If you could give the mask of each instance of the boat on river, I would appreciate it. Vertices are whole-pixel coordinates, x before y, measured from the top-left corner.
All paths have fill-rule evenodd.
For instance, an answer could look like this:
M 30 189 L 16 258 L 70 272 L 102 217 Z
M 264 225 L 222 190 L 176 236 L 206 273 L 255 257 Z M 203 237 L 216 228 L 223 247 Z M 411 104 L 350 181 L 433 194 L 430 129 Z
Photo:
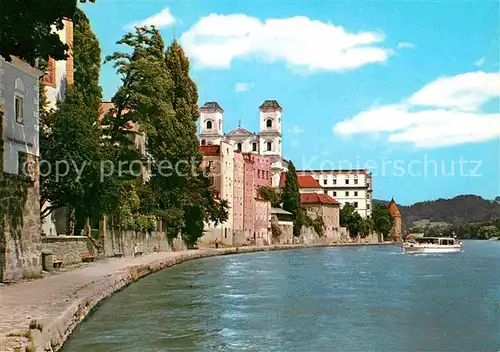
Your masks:
M 462 251 L 462 243 L 455 238 L 451 237 L 422 237 L 420 238 L 413 238 L 410 240 L 404 242 L 402 246 L 403 253 L 408 254 L 437 253 L 453 253 Z

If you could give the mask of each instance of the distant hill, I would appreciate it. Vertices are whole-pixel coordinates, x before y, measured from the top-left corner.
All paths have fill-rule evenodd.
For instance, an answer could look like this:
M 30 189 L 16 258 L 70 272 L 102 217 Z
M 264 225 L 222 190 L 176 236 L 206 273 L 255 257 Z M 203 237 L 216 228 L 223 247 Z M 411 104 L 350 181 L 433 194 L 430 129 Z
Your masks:
M 475 195 L 461 195 L 450 199 L 439 199 L 432 201 L 419 202 L 409 206 L 398 205 L 403 217 L 404 224 L 407 229 L 413 226 L 421 226 L 427 223 L 432 226 L 445 226 L 448 224 L 459 225 L 469 223 L 485 222 L 500 218 L 500 203 L 495 201 L 487 200 Z M 379 200 L 373 199 L 374 205 L 383 204 L 387 205 L 390 202 L 383 200 Z M 500 196 L 495 199 L 500 201 Z

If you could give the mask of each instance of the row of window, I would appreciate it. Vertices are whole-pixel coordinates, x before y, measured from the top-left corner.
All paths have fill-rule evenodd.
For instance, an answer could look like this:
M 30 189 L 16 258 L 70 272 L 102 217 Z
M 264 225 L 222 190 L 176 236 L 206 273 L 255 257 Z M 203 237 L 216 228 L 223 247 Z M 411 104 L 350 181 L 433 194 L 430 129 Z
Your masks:
M 349 191 L 345 191 L 345 195 L 347 198 L 350 194 L 350 192 Z M 337 196 L 337 191 L 333 191 L 332 194 L 333 192 L 332 196 L 334 197 Z M 353 192 L 355 197 L 358 196 L 358 191 L 355 191 Z M 324 193 L 327 194 L 328 192 L 328 190 L 324 190 Z
M 266 151 L 272 151 L 273 149 L 273 143 L 271 142 L 266 142 L 265 147 L 266 145 Z M 258 144 L 257 142 L 253 142 L 252 145 L 252 150 L 253 152 L 257 152 L 258 150 Z M 242 145 L 241 143 L 237 143 L 236 148 L 237 151 L 241 152 L 242 150 Z M 202 139 L 201 141 L 201 145 L 207 145 L 207 143 L 205 139 Z
M 212 121 L 208 120 L 207 122 L 206 120 L 206 128 L 207 130 L 211 130 L 213 128 L 213 124 Z M 267 119 L 266 122 L 266 127 L 268 128 L 272 128 L 273 126 L 273 124 L 272 119 Z M 219 127 L 219 129 L 221 125 L 219 120 Z
M 328 181 L 327 179 L 323 179 L 323 184 L 326 185 L 327 185 Z M 345 182 L 346 185 L 349 185 L 350 184 L 350 180 L 348 179 L 346 179 Z M 338 184 L 337 183 L 337 180 L 335 179 L 332 180 L 333 184 L 334 185 Z M 359 184 L 358 183 L 358 179 L 355 179 L 353 180 L 355 185 Z

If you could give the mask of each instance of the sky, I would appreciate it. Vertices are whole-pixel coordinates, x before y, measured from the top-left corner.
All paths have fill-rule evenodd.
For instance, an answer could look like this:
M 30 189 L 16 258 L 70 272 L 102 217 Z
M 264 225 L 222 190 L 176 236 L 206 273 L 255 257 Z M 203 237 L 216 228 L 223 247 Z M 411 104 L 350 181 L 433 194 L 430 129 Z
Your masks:
M 207 101 L 216 101 L 224 108 L 224 129 L 226 133 L 239 125 L 257 133 L 259 127 L 259 106 L 265 99 L 276 99 L 282 107 L 283 157 L 292 160 L 297 169 L 366 168 L 373 173 L 374 199 L 393 199 L 405 205 L 420 201 L 454 197 L 461 194 L 476 194 L 488 199 L 500 196 L 500 126 L 499 3 L 494 1 L 447 2 L 443 1 L 235 1 L 157 1 L 99 0 L 93 4 L 82 5 L 100 42 L 103 57 L 123 48 L 115 42 L 137 25 L 157 25 L 167 45 L 175 38 L 180 42 L 191 62 L 190 73 L 198 87 L 201 105 Z M 105 64 L 101 73 L 104 99 L 110 100 L 121 81 L 111 64 Z

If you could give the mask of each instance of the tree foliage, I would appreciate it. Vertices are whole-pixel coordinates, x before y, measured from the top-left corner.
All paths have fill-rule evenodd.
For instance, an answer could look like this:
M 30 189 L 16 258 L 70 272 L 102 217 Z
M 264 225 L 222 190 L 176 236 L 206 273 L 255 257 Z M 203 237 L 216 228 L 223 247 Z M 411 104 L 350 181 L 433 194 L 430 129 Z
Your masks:
M 373 211 L 372 216 L 374 228 L 375 231 L 381 234 L 386 238 L 389 234 L 393 226 L 394 220 L 390 213 L 388 207 L 384 205 L 377 205 Z
M 356 237 L 362 232 L 364 219 L 363 219 L 356 210 L 356 208 L 351 203 L 347 203 L 340 209 L 340 225 L 348 228 L 350 237 Z
M 259 188 L 259 193 L 262 199 L 266 201 L 269 201 L 272 207 L 279 208 L 281 204 L 281 195 L 279 189 L 276 188 L 263 186 Z
M 189 62 L 179 44 L 175 41 L 165 51 L 163 39 L 155 27 L 139 27 L 132 33 L 127 34 L 117 43 L 128 46 L 133 51 L 117 52 L 107 58 L 105 62 L 113 62 L 114 66 L 122 77 L 122 84 L 112 100 L 115 106 L 106 119 L 111 139 L 121 145 L 127 145 L 128 127 L 131 122 L 137 124 L 142 132 L 146 133 L 148 161 L 151 176 L 149 182 L 142 191 L 146 201 L 141 201 L 141 212 L 151 212 L 165 221 L 167 236 L 171 238 L 180 234 L 188 244 L 194 244 L 203 233 L 205 222 L 224 222 L 228 216 L 228 203 L 224 200 L 219 202 L 215 200 L 215 193 L 209 178 L 200 168 L 202 157 L 196 132 L 196 122 L 198 118 L 198 97 L 196 85 L 189 76 Z
M 101 162 L 108 157 L 108 150 L 102 145 L 101 130 L 98 124 L 100 94 L 99 77 L 100 57 L 99 42 L 90 29 L 88 20 L 82 11 L 77 10 L 74 35 L 79 43 L 74 49 L 73 53 L 76 66 L 74 86 L 67 87 L 65 101 L 59 102 L 55 111 L 44 111 L 41 115 L 40 148 L 40 158 L 41 172 L 40 188 L 42 212 L 42 218 L 48 216 L 52 210 L 62 207 L 69 207 L 71 214 L 79 213 L 84 217 L 98 217 L 113 209 L 116 201 L 116 185 L 107 180 L 101 181 Z M 48 199 L 51 206 L 46 206 Z
M 0 55 L 10 62 L 10 56 L 16 56 L 34 65 L 36 59 L 41 58 L 46 60 L 50 56 L 57 60 L 65 59 L 67 54 L 68 46 L 61 42 L 59 35 L 52 30 L 52 25 L 58 30 L 63 29 L 63 19 L 74 19 L 75 13 L 77 9 L 77 0 L 52 0 L 48 1 L 32 0 L 2 0 L 0 7 Z M 87 0 L 79 0 L 83 3 Z M 88 0 L 92 3 L 96 0 Z
M 305 222 L 305 213 L 301 204 L 301 197 L 299 189 L 298 176 L 297 178 L 296 170 L 292 162 L 290 161 L 288 169 L 286 173 L 285 183 L 284 187 L 282 191 L 282 199 L 283 209 L 293 214 L 293 218 L 294 224 L 293 230 L 294 236 L 299 236 L 301 229 Z

